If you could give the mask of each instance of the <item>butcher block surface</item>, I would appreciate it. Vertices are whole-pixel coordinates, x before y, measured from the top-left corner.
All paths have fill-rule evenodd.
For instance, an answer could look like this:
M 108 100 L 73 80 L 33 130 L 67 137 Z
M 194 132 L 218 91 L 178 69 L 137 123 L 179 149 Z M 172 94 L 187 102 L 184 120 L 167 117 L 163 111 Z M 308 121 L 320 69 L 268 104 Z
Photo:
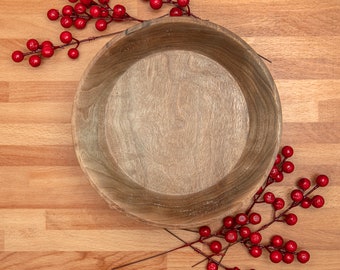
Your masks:
M 79 45 L 80 57 L 76 60 L 67 59 L 67 50 L 58 50 L 52 58 L 44 61 L 40 67 L 34 69 L 25 62 L 13 63 L 10 56 L 13 50 L 25 50 L 26 40 L 33 37 L 41 41 L 48 39 L 57 45 L 59 35 L 62 29 L 58 22 L 50 22 L 45 15 L 49 8 L 60 8 L 70 2 L 63 0 L 49 1 L 35 0 L 1 0 L 0 17 L 0 270 L 50 270 L 58 269 L 107 270 L 131 261 L 151 256 L 183 244 L 164 230 L 136 221 L 109 207 L 93 188 L 79 166 L 73 146 L 71 121 L 73 101 L 81 75 L 96 53 L 111 38 L 105 38 Z M 306 266 L 295 262 L 289 265 L 270 263 L 266 252 L 258 259 L 253 259 L 242 245 L 232 246 L 223 264 L 244 269 L 281 269 L 338 270 L 340 263 L 340 198 L 340 48 L 340 0 L 300 0 L 255 1 L 241 0 L 191 0 L 191 11 L 203 19 L 207 19 L 232 31 L 252 46 L 256 52 L 270 60 L 265 61 L 275 81 L 281 98 L 283 123 L 282 145 L 293 145 L 296 154 L 291 159 L 297 168 L 294 173 L 286 176 L 283 182 L 276 185 L 271 189 L 284 198 L 292 190 L 295 182 L 302 177 L 313 179 L 319 174 L 326 174 L 331 178 L 328 188 L 319 189 L 317 193 L 325 197 L 326 203 L 322 209 L 296 209 L 299 220 L 295 227 L 277 223 L 263 233 L 265 240 L 274 234 L 281 234 L 286 240 L 294 239 L 301 249 L 307 249 L 311 254 L 311 261 Z M 124 268 L 129 269 L 189 269 L 203 258 L 188 247 Z M 162 15 L 168 11 L 167 6 L 158 11 L 151 11 L 147 2 L 140 0 L 121 1 L 130 15 L 145 19 L 151 19 Z M 98 35 L 91 21 L 85 31 L 72 31 L 78 39 Z M 109 28 L 113 31 L 124 29 L 134 23 L 112 23 Z M 193 239 L 193 233 L 178 230 L 174 232 L 187 240 Z M 270 207 L 259 204 L 258 209 L 264 214 L 270 212 Z M 203 262 L 195 269 L 206 269 Z

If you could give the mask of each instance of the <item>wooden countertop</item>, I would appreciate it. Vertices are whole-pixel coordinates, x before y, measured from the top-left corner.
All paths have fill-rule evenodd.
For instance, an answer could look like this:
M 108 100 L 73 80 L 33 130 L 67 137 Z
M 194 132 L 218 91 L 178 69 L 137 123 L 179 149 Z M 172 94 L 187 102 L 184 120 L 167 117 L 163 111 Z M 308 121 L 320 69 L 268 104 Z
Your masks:
M 0 270 L 13 270 L 61 269 L 104 270 L 125 262 L 152 255 L 179 245 L 179 241 L 162 230 L 137 222 L 109 208 L 90 185 L 77 162 L 72 144 L 71 127 L 71 113 L 74 94 L 82 73 L 95 54 L 110 38 L 103 39 L 80 45 L 80 59 L 73 61 L 68 59 L 65 51 L 59 51 L 35 70 L 24 63 L 16 64 L 11 61 L 10 54 L 17 49 L 24 49 L 27 38 L 48 39 L 56 43 L 61 29 L 58 23 L 48 21 L 44 15 L 49 8 L 61 8 L 68 1 L 16 0 L 2 0 L 0 15 L 0 196 Z M 272 63 L 267 63 L 277 85 L 281 98 L 283 114 L 283 128 L 282 145 L 291 144 L 295 149 L 294 161 L 297 170 L 275 189 L 282 195 L 292 188 L 294 181 L 303 176 L 311 178 L 318 174 L 327 174 L 331 180 L 330 187 L 319 191 L 326 199 L 326 206 L 321 209 L 298 209 L 299 223 L 291 228 L 278 223 L 270 233 L 280 233 L 287 239 L 295 239 L 300 247 L 308 249 L 312 255 L 307 269 L 317 269 L 338 270 L 340 263 L 339 229 L 340 225 L 340 161 L 340 0 L 307 1 L 279 0 L 275 1 L 217 0 L 192 0 L 191 9 L 197 15 L 228 28 L 243 38 L 260 54 L 270 59 Z M 189 269 L 202 258 L 190 249 L 183 249 L 125 269 Z M 266 255 L 256 259 L 251 258 L 243 247 L 238 245 L 231 249 L 224 263 L 244 269 L 306 269 L 307 265 L 295 263 L 289 265 L 270 263 Z M 165 14 L 168 9 L 152 12 L 144 1 L 127 0 L 122 1 L 130 15 L 147 19 Z M 77 34 L 77 39 L 96 35 L 92 26 Z M 125 29 L 128 24 L 121 23 L 110 26 L 113 30 Z M 197 269 L 205 269 L 202 263 Z

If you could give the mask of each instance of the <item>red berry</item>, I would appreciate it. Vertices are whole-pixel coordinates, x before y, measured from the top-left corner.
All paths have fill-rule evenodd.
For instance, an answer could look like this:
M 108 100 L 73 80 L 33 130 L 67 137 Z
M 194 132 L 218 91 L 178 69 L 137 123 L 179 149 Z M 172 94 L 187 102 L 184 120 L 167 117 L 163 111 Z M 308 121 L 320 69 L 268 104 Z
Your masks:
M 225 235 L 225 240 L 229 243 L 233 243 L 237 241 L 237 231 L 235 230 L 230 230 L 226 232 Z
M 59 11 L 55 9 L 50 9 L 49 11 L 48 9 L 47 15 L 48 19 L 53 21 L 58 19 L 60 14 L 59 15 Z
M 261 215 L 257 213 L 251 213 L 249 216 L 249 221 L 250 223 L 255 225 L 260 223 L 261 221 Z
M 74 26 L 78 29 L 84 29 L 86 27 L 87 21 L 85 18 L 79 18 L 81 17 L 77 18 L 74 22 Z
M 190 4 L 188 3 L 191 1 L 187 0 L 177 0 L 177 2 L 178 6 L 183 7 L 185 7 Z
M 46 46 L 52 47 L 53 48 L 54 47 L 52 42 L 48 40 L 46 40 L 42 42 L 41 45 L 42 48 Z
M 251 233 L 249 238 L 251 242 L 251 243 L 255 244 L 259 244 L 262 240 L 262 237 L 260 233 L 258 232 L 254 232 L 252 233 Z
M 220 252 L 222 248 L 222 244 L 219 241 L 215 240 L 216 241 L 212 241 L 210 244 L 210 250 L 215 253 L 219 253 Z
M 264 201 L 269 204 L 272 204 L 275 200 L 275 195 L 271 192 L 266 192 L 263 196 Z
M 316 178 L 316 182 L 318 186 L 323 187 L 327 186 L 329 182 L 329 178 L 325 175 L 320 175 Z
M 316 208 L 321 208 L 324 204 L 325 202 L 323 197 L 319 195 L 315 195 L 312 199 L 312 205 Z
M 290 253 L 285 253 L 283 256 L 282 261 L 287 264 L 289 264 L 293 262 L 294 260 L 294 254 Z
M 228 216 L 223 219 L 223 223 L 226 228 L 232 228 L 234 225 L 234 218 L 232 216 Z
M 250 236 L 251 232 L 251 231 L 248 227 L 244 226 L 245 227 L 241 227 L 239 230 L 239 233 L 242 238 L 248 238 Z
M 24 56 L 23 52 L 17 50 L 13 52 L 12 55 L 12 60 L 15 62 L 19 62 L 23 61 L 24 57 Z
M 285 246 L 285 250 L 291 253 L 295 252 L 297 249 L 297 245 L 295 241 L 291 240 L 290 240 L 286 242 Z
M 285 201 L 281 198 L 275 198 L 274 203 L 273 201 L 273 206 L 275 210 L 279 210 L 283 208 L 284 208 L 285 204 Z
M 80 0 L 81 3 L 87 6 L 89 6 L 92 2 L 92 0 Z
M 83 3 L 77 3 L 74 7 L 74 11 L 78 14 L 83 14 L 85 13 L 87 8 L 86 7 Z
M 72 6 L 70 5 L 65 5 L 62 9 L 62 14 L 65 16 L 71 16 L 73 14 L 74 10 Z
M 273 246 L 278 248 L 282 246 L 283 244 L 283 238 L 279 235 L 274 235 L 271 239 L 271 243 Z
M 249 253 L 252 254 L 250 255 L 256 258 L 261 256 L 262 254 L 262 248 L 258 246 L 253 246 L 249 249 Z
M 40 56 L 36 55 L 31 55 L 29 58 L 29 63 L 32 67 L 36 67 L 40 66 L 41 62 L 41 60 Z
M 64 44 L 69 44 L 72 40 L 73 39 L 72 34 L 68 31 L 64 31 L 60 34 L 60 38 L 61 42 L 66 43 Z
M 218 265 L 216 263 L 212 262 L 208 262 L 207 267 L 206 269 L 209 270 L 218 270 Z
M 285 161 L 282 165 L 282 170 L 286 173 L 292 173 L 294 171 L 295 167 L 293 163 L 289 161 Z
M 248 220 L 248 216 L 244 213 L 240 213 L 236 215 L 235 218 L 235 222 L 239 225 L 243 225 L 247 224 Z
M 303 208 L 308 208 L 312 205 L 312 201 L 309 197 L 305 197 L 300 203 L 300 206 Z
M 43 47 L 42 48 L 41 52 L 42 56 L 43 56 L 48 58 L 53 56 L 54 54 L 54 48 L 50 46 L 46 45 Z
M 271 170 L 269 175 L 271 178 L 275 178 L 279 173 L 280 172 L 277 166 L 275 165 L 274 165 Z
M 277 154 L 274 164 L 276 165 L 280 164 L 281 160 L 281 155 L 279 154 Z
M 106 30 L 107 26 L 107 22 L 103 19 L 98 19 L 95 24 L 95 26 L 98 31 L 102 31 Z
M 203 226 L 199 228 L 199 233 L 201 237 L 206 237 L 210 236 L 211 232 L 211 230 L 209 226 Z
M 280 251 L 276 250 L 275 250 L 271 252 L 270 255 L 270 259 L 273 263 L 277 263 L 281 262 L 282 258 L 282 253 Z
M 118 4 L 113 7 L 113 12 L 112 14 L 113 18 L 118 19 L 123 19 L 126 13 L 126 8 L 122 5 Z
M 174 17 L 178 16 L 182 16 L 183 15 L 183 11 L 179 8 L 177 7 L 173 7 L 170 11 L 170 16 Z
M 109 10 L 105 8 L 101 8 L 101 12 L 100 16 L 103 17 L 108 17 L 109 15 Z
M 305 190 L 309 189 L 311 185 L 311 181 L 309 179 L 305 178 L 301 178 L 298 182 L 298 186 L 300 189 Z
M 73 25 L 73 21 L 71 17 L 69 16 L 63 16 L 60 20 L 61 27 L 62 25 L 65 28 L 69 28 Z
M 301 190 L 297 189 L 296 189 L 292 191 L 291 194 L 291 198 L 293 201 L 298 203 L 298 202 L 302 201 L 302 200 L 304 197 L 303 192 Z
M 285 221 L 288 225 L 292 226 L 296 224 L 298 220 L 297 216 L 295 214 L 291 213 L 287 214 L 285 217 Z
M 94 5 L 90 7 L 90 15 L 94 18 L 98 18 L 101 14 L 101 8 L 99 6 L 95 5 Z
M 39 47 L 39 42 L 35 39 L 29 39 L 26 44 L 26 47 L 31 51 L 36 51 Z
M 161 8 L 163 4 L 163 1 L 161 0 L 150 0 L 150 4 L 151 8 L 156 10 Z
M 307 251 L 303 250 L 297 253 L 297 258 L 300 263 L 306 263 L 308 262 L 310 258 L 310 254 Z
M 283 156 L 287 158 L 291 157 L 294 153 L 294 151 L 292 147 L 290 146 L 284 146 L 281 151 Z
M 284 176 L 282 172 L 280 172 L 275 176 L 274 180 L 277 182 L 281 182 L 284 178 Z
M 99 3 L 104 4 L 102 5 L 108 4 L 110 0 L 99 0 Z
M 74 48 L 72 48 L 68 50 L 68 55 L 71 59 L 75 59 L 79 57 L 79 53 L 78 49 Z

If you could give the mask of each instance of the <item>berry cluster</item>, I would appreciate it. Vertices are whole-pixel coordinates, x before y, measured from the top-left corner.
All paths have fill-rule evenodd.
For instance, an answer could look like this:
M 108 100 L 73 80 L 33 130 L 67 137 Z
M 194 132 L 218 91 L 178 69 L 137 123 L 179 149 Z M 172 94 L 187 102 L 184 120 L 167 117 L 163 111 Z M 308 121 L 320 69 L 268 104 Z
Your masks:
M 88 25 L 90 21 L 94 21 L 94 25 L 95 29 L 101 32 L 105 31 L 110 23 L 115 22 L 130 21 L 143 22 L 144 20 L 133 17 L 128 14 L 124 5 L 118 4 L 110 7 L 110 0 L 98 0 L 98 2 L 93 0 L 68 0 L 68 4 L 63 6 L 60 11 L 54 8 L 47 11 L 47 18 L 52 21 L 59 21 L 61 26 L 66 29 L 60 35 L 60 41 L 63 43 L 59 45 L 54 45 L 51 41 L 47 40 L 40 43 L 34 38 L 29 39 L 25 45 L 29 52 L 24 52 L 20 50 L 15 50 L 12 54 L 12 60 L 15 62 L 22 62 L 26 56 L 30 56 L 28 62 L 33 67 L 39 67 L 43 58 L 49 58 L 53 56 L 56 50 L 69 46 L 74 46 L 68 50 L 68 56 L 72 59 L 78 58 L 79 54 L 78 48 L 81 43 L 91 41 L 96 39 L 115 35 L 121 31 L 114 32 L 93 37 L 81 40 L 76 39 L 69 30 L 72 27 L 79 30 L 83 29 Z M 189 0 L 149 0 L 150 7 L 153 9 L 160 9 L 165 4 L 172 6 L 169 13 L 170 16 L 180 16 L 184 15 L 197 17 L 190 13 Z
M 251 256 L 255 258 L 262 256 L 264 252 L 268 252 L 269 260 L 274 263 L 281 263 L 290 264 L 295 260 L 301 263 L 307 263 L 310 258 L 309 252 L 303 249 L 299 250 L 296 242 L 290 239 L 285 241 L 281 235 L 276 234 L 266 241 L 262 238 L 262 231 L 265 230 L 273 224 L 280 222 L 289 226 L 295 225 L 298 221 L 297 215 L 291 212 L 293 208 L 297 207 L 308 208 L 312 206 L 317 209 L 324 205 L 324 198 L 320 195 L 311 195 L 318 188 L 327 186 L 329 182 L 329 178 L 325 175 L 320 175 L 316 177 L 314 186 L 308 178 L 302 178 L 297 181 L 296 187 L 290 192 L 289 201 L 267 190 L 270 185 L 283 181 L 285 175 L 293 172 L 295 168 L 293 162 L 288 159 L 293 156 L 295 150 L 290 146 L 284 146 L 281 151 L 277 156 L 273 166 L 265 182 L 255 194 L 249 207 L 243 212 L 225 216 L 220 227 L 213 231 L 209 225 L 200 227 L 197 232 L 197 239 L 191 242 L 187 242 L 168 230 L 165 230 L 184 243 L 183 245 L 175 249 L 162 253 L 163 254 L 180 248 L 189 247 L 199 254 L 203 256 L 203 260 L 194 265 L 206 262 L 206 270 L 213 270 L 221 269 L 230 270 L 238 270 L 241 268 L 235 267 L 228 267 L 223 264 L 223 259 L 226 255 L 229 248 L 236 244 L 240 244 L 246 248 Z M 262 204 L 270 206 L 271 212 L 269 221 L 264 222 L 261 214 L 254 210 L 255 206 Z M 203 250 L 194 246 L 197 242 L 208 247 L 210 254 L 206 254 Z M 139 263 L 136 261 L 112 269 L 117 269 L 132 264 Z

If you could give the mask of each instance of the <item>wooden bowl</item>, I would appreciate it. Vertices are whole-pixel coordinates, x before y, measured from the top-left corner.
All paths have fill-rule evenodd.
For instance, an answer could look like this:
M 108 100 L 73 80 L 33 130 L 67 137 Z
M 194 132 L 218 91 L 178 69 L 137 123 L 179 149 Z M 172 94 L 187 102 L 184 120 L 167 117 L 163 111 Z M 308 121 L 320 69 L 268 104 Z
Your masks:
M 95 57 L 83 75 L 76 95 L 73 114 L 73 130 L 75 149 L 81 167 L 95 188 L 110 206 L 150 224 L 175 228 L 186 228 L 198 226 L 243 209 L 266 178 L 273 164 L 279 145 L 281 130 L 281 109 L 278 93 L 270 73 L 254 50 L 236 35 L 225 29 L 210 22 L 189 18 L 174 18 L 166 17 L 145 22 L 129 29 L 113 38 Z

